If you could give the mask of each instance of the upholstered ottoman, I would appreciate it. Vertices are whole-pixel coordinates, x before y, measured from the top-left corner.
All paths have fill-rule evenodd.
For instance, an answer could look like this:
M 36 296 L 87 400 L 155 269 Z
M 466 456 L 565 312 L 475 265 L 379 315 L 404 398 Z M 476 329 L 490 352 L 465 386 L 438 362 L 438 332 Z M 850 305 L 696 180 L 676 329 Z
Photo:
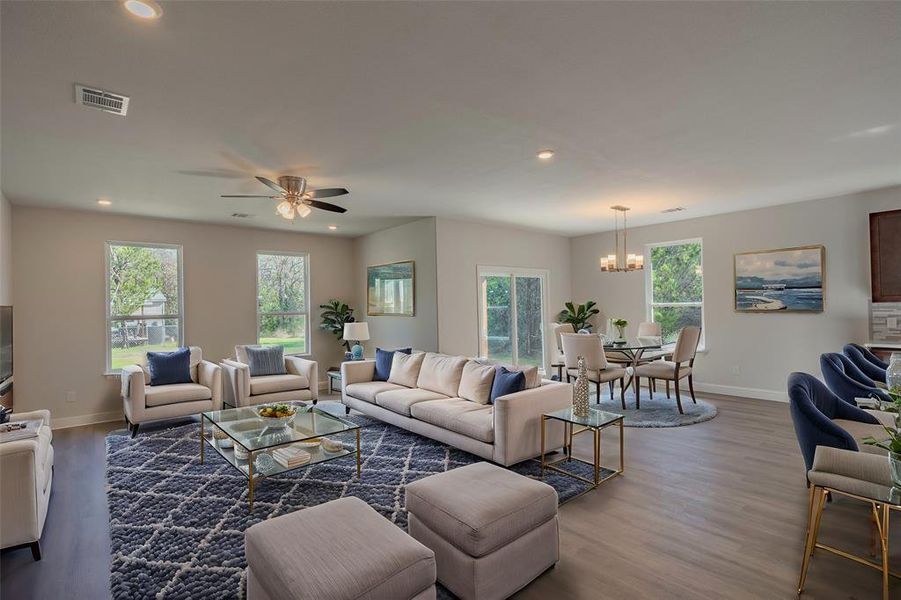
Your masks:
M 525 586 L 559 560 L 557 508 L 558 500 L 556 491 L 548 485 L 486 462 L 481 462 L 424 478 L 406 486 L 406 502 L 410 534 L 435 552 L 439 581 L 462 600 L 485 600 L 506 598 Z
M 247 600 L 349 600 L 354 599 L 377 600 L 434 600 L 436 572 L 434 553 L 408 535 L 358 498 L 347 497 L 258 523 L 247 530 L 245 536 L 247 567 Z

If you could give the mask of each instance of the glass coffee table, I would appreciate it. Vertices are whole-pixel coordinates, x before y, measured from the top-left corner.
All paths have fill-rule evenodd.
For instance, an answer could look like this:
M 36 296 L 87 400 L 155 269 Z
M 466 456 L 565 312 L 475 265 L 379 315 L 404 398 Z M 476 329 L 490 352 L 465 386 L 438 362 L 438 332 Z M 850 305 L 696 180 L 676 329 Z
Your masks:
M 229 463 L 248 479 L 248 497 L 249 511 L 253 510 L 254 487 L 263 478 L 352 455 L 356 457 L 357 478 L 361 477 L 360 426 L 350 421 L 331 414 L 321 408 L 299 403 L 289 403 L 297 407 L 297 412 L 292 423 L 288 425 L 273 425 L 269 419 L 258 416 L 257 412 L 263 405 L 227 409 L 201 413 L 200 463 L 204 463 L 205 447 L 209 444 Z M 344 448 L 335 452 L 327 452 L 321 444 L 303 449 L 311 454 L 309 461 L 301 465 L 289 467 L 281 464 L 272 457 L 272 451 L 316 438 L 345 433 L 353 431 L 356 435 L 356 450 Z M 214 434 L 217 430 L 223 441 L 216 440 Z
M 624 472 L 624 450 L 623 437 L 624 415 L 591 408 L 587 417 L 580 417 L 573 414 L 573 408 L 568 408 L 543 414 L 541 418 L 541 465 L 542 477 L 545 470 L 549 469 L 580 480 L 591 485 L 592 490 L 602 483 Z M 602 466 L 601 447 L 601 430 L 613 426 L 619 426 L 619 466 L 617 470 Z M 545 455 L 546 425 L 548 421 L 561 421 L 564 425 L 564 457 L 549 463 Z M 593 461 L 590 462 L 573 456 L 572 441 L 574 436 L 587 431 L 593 432 Z M 590 479 L 557 466 L 570 461 L 575 461 L 592 466 L 594 476 Z

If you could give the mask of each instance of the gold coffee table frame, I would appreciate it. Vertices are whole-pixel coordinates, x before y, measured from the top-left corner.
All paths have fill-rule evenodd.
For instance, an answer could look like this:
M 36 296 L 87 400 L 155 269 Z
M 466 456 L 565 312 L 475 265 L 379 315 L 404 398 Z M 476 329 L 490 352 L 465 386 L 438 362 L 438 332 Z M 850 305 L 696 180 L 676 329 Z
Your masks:
M 594 413 L 593 417 L 598 417 L 596 424 L 592 423 L 592 417 L 584 418 L 572 415 L 572 408 L 541 415 L 541 470 L 542 478 L 547 469 L 569 476 L 589 484 L 593 490 L 603 482 L 624 473 L 624 416 L 595 409 L 589 409 Z M 601 439 L 602 430 L 616 425 L 619 430 L 619 468 L 614 470 L 602 465 Z M 564 422 L 564 457 L 551 462 L 546 459 L 546 423 L 551 420 Z M 585 432 L 593 432 L 593 461 L 589 461 L 573 456 L 572 441 L 575 436 Z M 573 460 L 593 467 L 593 480 L 555 466 Z M 601 477 L 602 471 L 607 471 L 606 475 Z M 576 425 L 582 428 L 575 429 Z

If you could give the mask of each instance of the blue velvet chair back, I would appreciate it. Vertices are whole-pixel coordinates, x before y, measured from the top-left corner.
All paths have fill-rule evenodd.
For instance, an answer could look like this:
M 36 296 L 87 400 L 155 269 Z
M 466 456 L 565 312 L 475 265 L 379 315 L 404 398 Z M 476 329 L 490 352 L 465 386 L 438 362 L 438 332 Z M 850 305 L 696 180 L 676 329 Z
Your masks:
M 846 344 L 843 348 L 843 354 L 862 372 L 868 377 L 875 382 L 886 383 L 886 370 L 873 363 L 861 352 L 860 347 L 854 344 Z
M 788 377 L 788 390 L 791 416 L 799 445 L 808 471 L 812 468 L 816 446 L 826 446 L 855 451 L 859 450 L 857 443 L 849 433 L 832 420 L 841 419 L 873 424 L 880 423 L 874 416 L 841 400 L 816 378 L 806 373 L 794 372 Z
M 851 346 L 861 353 L 867 360 L 883 370 L 887 369 L 889 365 L 878 357 L 871 351 L 865 347 L 855 343 L 849 343 L 845 347 Z
M 885 391 L 878 389 L 872 381 L 865 375 L 846 357 L 837 353 L 826 353 L 821 355 L 820 360 L 822 374 L 830 390 L 841 399 L 850 404 L 856 406 L 855 398 L 877 398 L 887 401 L 892 401 Z

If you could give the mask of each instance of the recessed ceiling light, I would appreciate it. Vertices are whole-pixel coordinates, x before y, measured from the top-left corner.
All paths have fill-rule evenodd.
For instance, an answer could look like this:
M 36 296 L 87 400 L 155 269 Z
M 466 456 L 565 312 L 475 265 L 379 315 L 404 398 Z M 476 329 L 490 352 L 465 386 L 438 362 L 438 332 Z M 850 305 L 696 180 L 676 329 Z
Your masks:
M 112 203 L 112 201 L 107 199 L 101 198 L 97 200 L 97 204 L 103 206 L 110 206 Z
M 338 229 L 339 228 L 335 225 L 328 225 L 328 229 L 333 231 Z
M 148 20 L 158 19 L 162 14 L 162 9 L 158 3 L 153 0 L 122 0 L 122 4 L 127 11 L 137 17 Z
M 548 160 L 552 158 L 555 154 L 554 150 L 550 149 L 544 149 L 537 152 L 537 157 L 542 160 Z

